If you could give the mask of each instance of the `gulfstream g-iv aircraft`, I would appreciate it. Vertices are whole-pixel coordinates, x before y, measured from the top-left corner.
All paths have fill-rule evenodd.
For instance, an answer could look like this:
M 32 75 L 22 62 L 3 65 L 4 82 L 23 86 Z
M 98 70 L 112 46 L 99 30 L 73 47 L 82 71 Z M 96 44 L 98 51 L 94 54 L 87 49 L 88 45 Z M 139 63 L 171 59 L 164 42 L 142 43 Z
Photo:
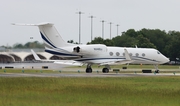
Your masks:
M 86 73 L 91 73 L 92 71 L 91 65 L 96 64 L 105 66 L 102 70 L 103 73 L 108 73 L 110 68 L 110 65 L 125 64 L 129 63 L 138 64 L 151 64 L 155 66 L 156 68 L 156 72 L 158 72 L 159 71 L 157 65 L 159 64 L 163 64 L 169 62 L 169 59 L 159 52 L 158 50 L 150 48 L 137 48 L 113 47 L 109 47 L 105 45 L 101 44 L 94 44 L 88 45 L 78 44 L 74 44 L 66 43 L 62 38 L 52 23 L 42 23 L 40 24 L 13 24 L 16 25 L 23 25 L 34 26 L 38 26 L 40 33 L 41 36 L 45 44 L 45 51 L 52 54 L 57 55 L 61 57 L 71 57 L 75 58 L 74 61 L 81 62 L 85 64 L 87 64 Z

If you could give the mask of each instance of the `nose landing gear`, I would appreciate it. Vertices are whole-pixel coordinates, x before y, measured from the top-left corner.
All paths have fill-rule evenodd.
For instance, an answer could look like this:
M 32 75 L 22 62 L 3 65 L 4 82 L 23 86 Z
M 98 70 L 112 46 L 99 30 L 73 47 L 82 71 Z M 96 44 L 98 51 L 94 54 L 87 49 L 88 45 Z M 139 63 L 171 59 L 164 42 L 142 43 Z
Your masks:
M 158 65 L 154 65 L 155 69 L 155 73 L 159 73 Z

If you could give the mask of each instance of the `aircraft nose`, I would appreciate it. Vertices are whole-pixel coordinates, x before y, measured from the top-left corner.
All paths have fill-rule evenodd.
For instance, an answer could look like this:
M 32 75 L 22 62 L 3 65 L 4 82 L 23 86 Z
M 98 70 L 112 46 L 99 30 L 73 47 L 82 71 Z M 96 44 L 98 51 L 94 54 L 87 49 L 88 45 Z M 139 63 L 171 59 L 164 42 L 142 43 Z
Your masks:
M 165 57 L 167 56 L 161 55 L 161 60 L 160 64 L 164 64 L 170 61 L 169 58 Z
M 165 64 L 163 63 L 168 63 L 170 61 L 169 58 L 168 58 L 164 56 L 163 62 L 161 63 Z
M 165 61 L 166 63 L 170 61 L 169 58 L 166 58 Z

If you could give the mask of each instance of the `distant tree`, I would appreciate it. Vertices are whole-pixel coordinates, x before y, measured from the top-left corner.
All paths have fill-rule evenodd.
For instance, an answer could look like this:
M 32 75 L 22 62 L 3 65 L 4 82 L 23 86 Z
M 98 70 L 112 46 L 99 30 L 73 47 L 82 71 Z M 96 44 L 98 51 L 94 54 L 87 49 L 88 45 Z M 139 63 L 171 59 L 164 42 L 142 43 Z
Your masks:
M 148 38 L 143 37 L 143 35 L 138 35 L 137 39 L 138 41 L 137 46 L 143 48 L 156 48 L 156 47 L 153 43 L 152 44 Z
M 39 41 L 36 41 L 32 42 L 28 42 L 23 45 L 24 44 L 17 43 L 13 45 L 13 48 L 44 48 L 44 44 L 42 43 L 37 42 Z
M 114 43 L 115 46 L 122 47 L 135 47 L 133 46 L 137 45 L 138 40 L 136 38 L 125 35 L 121 35 L 123 36 L 116 36 L 116 37 L 112 39 Z
M 78 42 L 74 42 L 73 40 L 68 40 L 67 43 L 78 44 Z
M 104 44 L 104 40 L 100 37 L 95 37 L 93 41 L 92 39 L 92 42 L 88 42 L 87 44 Z
M 17 43 L 13 45 L 13 48 L 24 48 L 24 46 L 22 44 L 18 43 Z
M 109 39 L 105 39 L 104 41 L 104 39 L 100 37 L 96 37 L 93 41 L 92 39 L 92 42 L 88 42 L 87 44 L 103 44 L 107 46 L 114 46 L 114 45 L 113 41 Z
M 114 44 L 113 40 L 107 39 L 105 39 L 104 42 L 105 45 L 108 46 L 114 46 Z
M 166 45 L 166 44 L 168 41 L 168 39 L 166 35 L 167 35 L 165 31 L 162 31 L 158 29 L 145 29 L 145 28 L 137 32 L 139 35 L 143 35 L 143 37 L 148 38 L 152 44 L 153 43 L 156 47 L 156 48 L 164 54 L 163 48 L 164 49 Z
M 172 39 L 170 40 L 171 42 L 169 44 L 168 49 L 169 53 L 168 51 L 169 57 L 172 59 L 170 60 L 176 61 L 178 57 L 179 59 L 180 57 L 180 46 L 179 48 L 180 44 L 180 32 L 171 31 L 173 32 L 168 34 L 170 35 Z
M 138 36 L 137 32 L 133 29 L 128 29 L 130 30 L 127 30 L 124 34 L 130 37 L 137 37 Z

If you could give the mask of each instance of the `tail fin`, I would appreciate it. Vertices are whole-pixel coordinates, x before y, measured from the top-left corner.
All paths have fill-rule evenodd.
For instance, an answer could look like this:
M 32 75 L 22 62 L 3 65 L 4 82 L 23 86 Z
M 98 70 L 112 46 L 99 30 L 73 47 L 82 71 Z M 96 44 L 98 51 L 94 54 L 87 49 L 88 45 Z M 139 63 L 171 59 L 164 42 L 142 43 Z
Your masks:
M 69 46 L 71 44 L 66 43 L 62 38 L 56 29 L 53 24 L 49 23 L 43 23 L 45 24 L 40 24 L 38 25 L 40 32 L 42 38 L 45 44 L 46 49 L 47 48 L 52 48 L 50 49 L 54 48 L 61 47 Z
M 54 26 L 54 24 L 50 23 L 33 24 L 14 24 L 14 23 L 11 25 L 18 25 L 33 26 L 38 26 L 38 27 L 40 31 L 41 36 L 45 44 L 45 47 L 48 48 L 52 49 L 54 48 L 61 47 L 70 46 L 71 44 L 65 42 L 60 35 Z

